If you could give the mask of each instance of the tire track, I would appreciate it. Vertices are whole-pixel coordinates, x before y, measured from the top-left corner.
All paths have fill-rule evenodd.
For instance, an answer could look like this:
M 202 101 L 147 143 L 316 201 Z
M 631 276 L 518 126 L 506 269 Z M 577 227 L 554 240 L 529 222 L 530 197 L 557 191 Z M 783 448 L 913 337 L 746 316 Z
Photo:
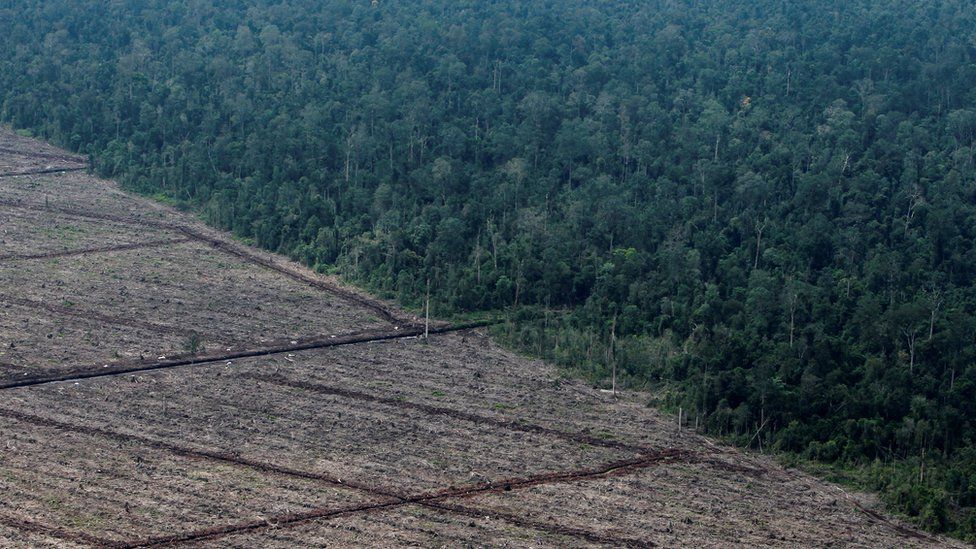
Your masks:
M 29 260 L 46 259 L 84 255 L 90 254 L 133 250 L 138 249 L 163 247 L 192 241 L 189 237 L 181 238 L 149 241 L 145 242 L 110 246 L 93 247 L 55 252 L 50 252 L 34 254 L 18 254 L 0 255 L 0 261 Z

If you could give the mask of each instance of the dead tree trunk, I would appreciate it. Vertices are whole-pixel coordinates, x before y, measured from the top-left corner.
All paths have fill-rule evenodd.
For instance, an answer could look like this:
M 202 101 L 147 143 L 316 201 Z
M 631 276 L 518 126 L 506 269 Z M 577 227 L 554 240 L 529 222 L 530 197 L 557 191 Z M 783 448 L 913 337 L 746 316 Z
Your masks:
M 903 335 L 905 335 L 908 347 L 910 363 L 909 363 L 911 375 L 913 373 L 915 362 L 918 331 L 917 327 L 903 329 Z
M 767 219 L 760 223 L 758 221 L 755 226 L 756 236 L 756 249 L 754 261 L 754 269 L 757 269 L 760 257 L 761 247 L 761 243 L 762 235 L 766 227 Z
M 944 299 L 940 292 L 934 292 L 930 299 L 930 310 L 929 329 L 927 341 L 931 342 L 934 336 L 934 326 L 936 321 Z

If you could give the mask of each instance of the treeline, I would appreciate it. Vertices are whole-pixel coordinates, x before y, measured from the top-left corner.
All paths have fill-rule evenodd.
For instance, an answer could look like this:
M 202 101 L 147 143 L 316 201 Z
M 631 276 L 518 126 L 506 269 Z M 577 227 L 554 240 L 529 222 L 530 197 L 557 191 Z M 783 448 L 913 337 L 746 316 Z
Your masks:
M 262 246 L 358 282 L 408 305 L 418 305 L 429 284 L 440 314 L 502 311 L 513 320 L 499 335 L 601 384 L 616 366 L 621 383 L 651 387 L 702 429 L 756 446 L 877 472 L 871 477 L 890 503 L 932 529 L 976 537 L 976 165 L 976 9 L 966 0 L 810 1 L 402 0 L 68 2 L 64 0 L 10 0 L 0 9 L 0 117 L 91 157 L 99 172 L 141 192 L 164 196 Z

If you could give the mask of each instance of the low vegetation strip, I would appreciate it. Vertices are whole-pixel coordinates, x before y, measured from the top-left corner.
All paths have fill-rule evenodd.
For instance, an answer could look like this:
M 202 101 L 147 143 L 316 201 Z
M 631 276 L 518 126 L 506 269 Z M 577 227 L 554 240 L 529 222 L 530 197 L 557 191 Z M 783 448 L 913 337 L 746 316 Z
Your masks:
M 111 246 L 92 247 L 88 248 L 33 254 L 18 254 L 0 255 L 0 261 L 48 259 L 100 253 L 114 252 L 150 248 L 155 248 L 179 244 L 191 241 L 189 237 L 181 238 L 165 239 Z
M 903 536 L 909 538 L 923 540 L 935 543 L 940 543 L 938 539 L 921 531 L 911 529 L 890 520 L 888 518 L 874 510 L 867 508 L 855 498 L 851 497 L 845 493 L 845 498 L 859 511 L 876 521 L 885 524 Z
M 501 419 L 428 404 L 412 402 L 393 397 L 386 397 L 329 385 L 288 380 L 273 376 L 254 374 L 246 374 L 242 377 L 282 386 L 328 395 L 336 396 L 422 412 L 426 414 L 447 416 L 451 418 L 508 430 L 549 436 L 580 443 L 642 454 L 656 451 L 645 446 L 629 444 L 608 438 L 603 438 L 580 432 L 570 432 L 514 420 Z

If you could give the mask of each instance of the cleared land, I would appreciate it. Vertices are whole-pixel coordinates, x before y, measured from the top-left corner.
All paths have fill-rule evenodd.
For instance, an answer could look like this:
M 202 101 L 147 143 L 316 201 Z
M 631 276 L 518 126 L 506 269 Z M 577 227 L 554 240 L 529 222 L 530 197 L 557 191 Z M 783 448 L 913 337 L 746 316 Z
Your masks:
M 940 546 L 953 542 L 921 534 L 873 511 L 871 503 L 801 473 L 782 469 L 766 458 L 720 446 L 690 432 L 676 432 L 672 420 L 643 405 L 647 396 L 628 392 L 618 399 L 557 374 L 551 367 L 501 350 L 477 330 L 443 331 L 423 342 L 414 318 L 277 257 L 242 246 L 180 214 L 131 196 L 79 170 L 57 173 L 52 168 L 79 168 L 82 160 L 7 132 L 0 135 L 0 546 L 68 547 L 83 546 L 128 547 L 194 545 L 213 547 L 376 546 L 783 546 Z

